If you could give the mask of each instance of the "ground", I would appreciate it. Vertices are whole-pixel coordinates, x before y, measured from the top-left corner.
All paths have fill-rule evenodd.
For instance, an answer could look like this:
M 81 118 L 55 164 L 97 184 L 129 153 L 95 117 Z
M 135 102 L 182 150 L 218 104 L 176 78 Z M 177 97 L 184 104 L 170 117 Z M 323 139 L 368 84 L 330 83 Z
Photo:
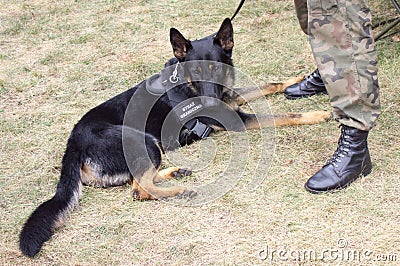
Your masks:
M 377 42 L 382 113 L 376 127 L 370 132 L 369 143 L 373 164 L 373 173 L 340 192 L 314 196 L 304 190 L 303 185 L 312 174 L 319 169 L 334 151 L 340 131 L 335 121 L 314 125 L 277 128 L 273 131 L 275 148 L 271 152 L 271 166 L 267 172 L 260 172 L 263 182 L 255 191 L 248 188 L 258 160 L 247 160 L 243 176 L 228 193 L 208 203 L 195 207 L 184 207 L 159 201 L 133 201 L 128 186 L 106 189 L 84 187 L 80 207 L 73 212 L 68 222 L 48 241 L 35 259 L 25 258 L 18 249 L 18 235 L 23 224 L 35 208 L 53 195 L 59 177 L 61 160 L 68 136 L 73 126 L 89 109 L 160 71 L 165 61 L 172 56 L 168 33 L 170 27 L 175 27 L 190 39 L 200 38 L 216 31 L 223 19 L 233 13 L 239 1 L 166 1 L 162 0 L 122 1 L 105 0 L 73 1 L 1 1 L 0 8 L 0 159 L 0 208 L 2 215 L 0 222 L 0 264 L 5 265 L 265 265 L 271 264 L 306 265 L 322 265 L 321 255 L 332 264 L 379 264 L 383 260 L 400 260 L 400 216 L 399 183 L 400 97 L 398 91 L 400 80 L 400 49 L 399 34 Z M 235 34 L 234 60 L 236 67 L 257 84 L 310 73 L 315 67 L 306 37 L 297 24 L 292 1 L 256 1 L 247 1 L 233 23 Z M 265 99 L 272 113 L 320 110 L 330 110 L 328 97 L 322 96 L 288 102 L 281 93 Z M 181 183 L 202 182 L 202 176 L 221 171 L 218 159 L 232 155 L 225 133 L 216 135 L 212 140 L 219 148 L 215 161 L 203 171 L 198 171 Z M 387 17 L 390 0 L 373 2 L 375 21 Z M 253 156 L 257 157 L 257 133 L 248 133 Z M 300 253 L 315 252 L 318 258 L 301 258 Z M 348 252 L 356 257 L 346 258 Z

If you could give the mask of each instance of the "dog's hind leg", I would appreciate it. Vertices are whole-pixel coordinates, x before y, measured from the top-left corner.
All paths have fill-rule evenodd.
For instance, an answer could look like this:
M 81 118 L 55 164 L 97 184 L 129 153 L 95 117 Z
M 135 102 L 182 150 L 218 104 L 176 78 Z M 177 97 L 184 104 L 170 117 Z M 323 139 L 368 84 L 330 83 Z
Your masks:
M 261 87 L 238 88 L 234 88 L 234 93 L 231 99 L 239 106 L 245 103 L 271 94 L 283 92 L 288 86 L 292 85 L 301 81 L 305 78 L 303 77 L 294 77 L 296 78 L 291 78 L 281 83 L 269 83 L 259 86 Z
M 85 185 L 95 187 L 103 187 L 120 186 L 125 184 L 132 179 L 132 177 L 129 172 L 122 173 L 110 175 L 104 174 L 103 176 L 102 172 L 101 165 L 98 165 L 89 159 L 82 165 L 80 172 L 82 183 Z
M 157 199 L 151 195 L 144 190 L 138 183 L 134 178 L 132 181 L 131 187 L 132 195 L 135 200 L 152 200 Z
M 155 182 L 153 183 L 158 183 L 167 180 L 174 179 L 178 179 L 186 176 L 190 176 L 192 173 L 192 171 L 188 169 L 184 168 L 174 167 L 168 167 L 170 168 L 164 169 L 158 172 L 158 175 L 155 176 L 153 181 Z
M 123 127 L 124 137 L 123 142 L 127 145 L 119 149 L 125 151 L 120 154 L 121 158 L 126 164 L 126 166 L 131 175 L 131 181 L 133 198 L 142 200 L 151 199 L 156 199 L 172 197 L 180 195 L 190 197 L 195 195 L 195 192 L 189 188 L 177 186 L 167 187 L 160 187 L 155 185 L 155 182 L 159 182 L 167 179 L 171 179 L 179 173 L 183 175 L 184 173 L 189 174 L 188 170 L 182 171 L 179 167 L 171 168 L 159 171 L 162 163 L 162 151 L 156 139 L 152 136 L 129 127 Z
M 155 185 L 154 182 L 159 182 L 164 180 L 174 178 L 174 172 L 181 170 L 180 168 L 173 167 L 160 171 L 151 166 L 142 176 L 137 177 L 136 176 L 132 182 L 132 193 L 134 198 L 141 200 L 154 199 L 158 199 L 172 197 L 177 196 L 192 197 L 198 194 L 193 190 L 183 187 L 178 186 L 168 187 L 160 187 Z M 189 171 L 186 172 L 189 173 Z

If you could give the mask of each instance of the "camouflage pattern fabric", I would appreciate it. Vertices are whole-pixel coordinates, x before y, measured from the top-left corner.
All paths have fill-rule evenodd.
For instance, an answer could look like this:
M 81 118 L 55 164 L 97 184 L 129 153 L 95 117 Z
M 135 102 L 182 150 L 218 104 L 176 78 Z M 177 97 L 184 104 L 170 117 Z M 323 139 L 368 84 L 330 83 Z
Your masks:
M 307 0 L 294 0 L 295 4 L 295 8 L 298 20 L 301 28 L 305 34 L 308 34 L 308 15 Z
M 327 89 L 333 109 L 334 118 L 342 124 L 364 130 L 370 130 L 375 124 L 380 112 L 377 60 L 377 56 L 371 26 L 371 13 L 364 0 L 295 0 L 296 12 L 303 31 L 307 32 L 316 63 Z

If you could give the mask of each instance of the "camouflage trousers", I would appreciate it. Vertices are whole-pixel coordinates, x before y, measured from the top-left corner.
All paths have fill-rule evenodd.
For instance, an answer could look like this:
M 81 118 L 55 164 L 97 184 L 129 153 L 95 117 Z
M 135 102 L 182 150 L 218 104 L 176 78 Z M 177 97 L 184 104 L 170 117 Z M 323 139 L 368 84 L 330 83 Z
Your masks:
M 329 95 L 334 117 L 340 123 L 363 130 L 370 130 L 375 124 L 380 112 L 379 90 L 377 74 L 377 56 L 371 26 L 371 13 L 364 0 L 294 0 L 297 14 L 302 30 L 308 35 L 315 60 Z

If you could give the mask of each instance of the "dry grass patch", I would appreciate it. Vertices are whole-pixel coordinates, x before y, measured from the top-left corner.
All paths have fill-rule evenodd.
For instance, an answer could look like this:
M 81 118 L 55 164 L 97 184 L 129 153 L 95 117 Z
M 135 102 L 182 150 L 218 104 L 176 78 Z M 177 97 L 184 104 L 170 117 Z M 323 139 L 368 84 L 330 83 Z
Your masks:
M 398 86 L 400 82 L 400 43 L 391 38 L 378 42 L 381 93 L 383 112 L 376 127 L 371 133 L 369 143 L 374 165 L 372 174 L 342 192 L 315 196 L 304 191 L 303 185 L 307 178 L 320 168 L 335 149 L 339 133 L 338 124 L 332 121 L 318 125 L 281 128 L 276 129 L 276 147 L 273 164 L 261 186 L 255 191 L 248 191 L 248 183 L 252 176 L 247 172 L 235 187 L 221 198 L 201 207 L 186 208 L 160 202 L 132 202 L 129 187 L 106 189 L 84 188 L 80 208 L 73 212 L 69 221 L 44 247 L 35 260 L 24 258 L 18 250 L 18 235 L 23 223 L 36 206 L 53 195 L 59 175 L 61 158 L 70 131 L 79 118 L 91 108 L 159 71 L 166 60 L 172 56 L 168 33 L 170 27 L 178 28 L 186 37 L 196 39 L 215 32 L 224 18 L 232 14 L 238 1 L 107 1 L 2 1 L 0 5 L 0 130 L 1 134 L 0 187 L 1 232 L 0 263 L 4 265 L 208 265 L 234 264 L 243 265 L 270 264 L 270 260 L 262 261 L 256 256 L 261 249 L 285 249 L 289 251 L 337 249 L 337 239 L 347 239 L 347 249 L 360 251 L 371 250 L 374 254 L 396 254 L 400 261 L 400 218 L 399 214 L 400 112 Z M 306 38 L 297 24 L 292 2 L 283 0 L 269 1 L 247 1 L 234 23 L 235 33 L 234 63 L 257 83 L 285 78 L 311 72 L 315 67 Z M 289 102 L 281 95 L 274 95 L 267 99 L 273 112 L 331 109 L 327 97 L 322 96 Z M 388 4 L 382 0 L 374 3 L 377 16 L 387 10 Z M 321 261 L 296 262 L 275 260 L 276 265 L 282 263 L 314 265 Z M 214 139 L 223 149 L 225 138 L 221 134 Z M 201 173 L 195 173 L 194 181 L 201 181 Z M 248 170 L 255 167 L 255 161 L 249 161 Z M 212 166 L 209 171 L 218 173 L 218 166 Z M 339 259 L 331 264 L 342 263 Z

